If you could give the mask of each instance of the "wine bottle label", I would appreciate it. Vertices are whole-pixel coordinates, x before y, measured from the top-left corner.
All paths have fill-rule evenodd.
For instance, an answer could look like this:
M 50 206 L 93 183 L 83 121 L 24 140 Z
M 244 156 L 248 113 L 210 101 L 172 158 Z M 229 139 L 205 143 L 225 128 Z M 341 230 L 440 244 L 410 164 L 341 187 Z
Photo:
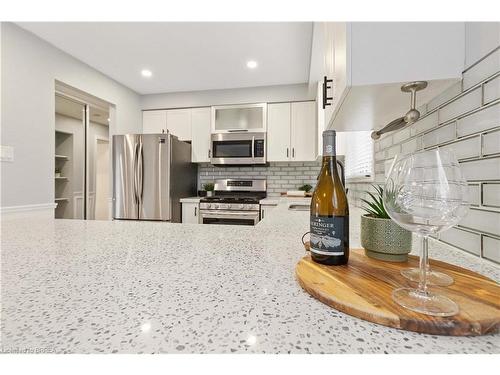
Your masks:
M 345 217 L 339 216 L 334 217 L 322 216 L 310 216 L 310 251 L 314 253 L 325 255 L 344 255 L 344 246 L 343 242 L 344 236 L 345 220 L 349 220 Z

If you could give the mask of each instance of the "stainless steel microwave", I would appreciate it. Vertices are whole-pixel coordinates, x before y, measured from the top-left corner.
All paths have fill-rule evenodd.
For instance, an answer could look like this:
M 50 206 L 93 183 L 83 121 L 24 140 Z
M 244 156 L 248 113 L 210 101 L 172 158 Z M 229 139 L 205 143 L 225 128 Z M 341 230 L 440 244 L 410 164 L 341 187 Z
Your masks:
M 211 164 L 218 165 L 241 165 L 266 164 L 266 132 L 256 132 L 236 131 L 238 132 L 211 134 Z

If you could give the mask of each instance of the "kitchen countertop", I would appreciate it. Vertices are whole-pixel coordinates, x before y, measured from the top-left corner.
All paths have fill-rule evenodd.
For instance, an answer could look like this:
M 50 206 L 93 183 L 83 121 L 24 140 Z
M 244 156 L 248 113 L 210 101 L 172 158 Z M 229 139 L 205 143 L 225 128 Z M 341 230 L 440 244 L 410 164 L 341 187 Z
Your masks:
M 281 201 L 286 202 L 292 202 L 305 203 L 310 204 L 311 198 L 312 197 L 289 197 L 285 196 L 281 197 L 276 197 L 270 196 L 272 197 L 267 197 L 259 201 L 259 204 L 264 205 L 272 205 L 270 206 L 278 205 Z
M 182 203 L 199 203 L 201 198 L 202 197 L 188 197 L 186 198 L 181 198 L 180 201 Z
M 2 351 L 41 350 L 51 352 L 200 353 L 498 353 L 500 349 L 500 334 L 477 337 L 451 337 L 420 334 L 390 328 L 351 317 L 322 304 L 303 291 L 295 280 L 294 266 L 305 253 L 299 238 L 308 230 L 308 211 L 287 211 L 286 200 L 281 200 L 279 205 L 255 227 L 160 223 L 154 222 L 55 220 L 23 220 L 11 219 L 2 221 L 2 337 Z M 481 272 L 498 281 L 500 277 L 500 267 L 476 257 L 432 242 L 431 256 Z M 354 218 L 351 209 L 351 229 L 359 224 L 359 218 Z M 359 239 L 354 230 L 350 241 Z

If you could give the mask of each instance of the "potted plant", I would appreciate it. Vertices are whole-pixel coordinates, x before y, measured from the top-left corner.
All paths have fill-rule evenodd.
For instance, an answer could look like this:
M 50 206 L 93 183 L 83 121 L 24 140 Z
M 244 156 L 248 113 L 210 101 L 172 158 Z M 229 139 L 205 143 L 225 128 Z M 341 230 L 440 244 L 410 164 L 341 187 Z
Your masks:
M 305 184 L 301 186 L 298 189 L 299 191 L 303 191 L 307 194 L 308 193 L 312 190 L 312 186 L 309 184 Z
M 361 245 L 365 250 L 365 254 L 369 257 L 385 261 L 400 262 L 405 262 L 408 258 L 408 254 L 411 250 L 411 232 L 397 225 L 389 216 L 383 205 L 383 188 L 380 186 L 372 185 L 376 190 L 375 194 L 367 192 L 371 200 L 362 199 L 366 206 L 362 207 L 367 213 L 361 217 Z
M 206 192 L 206 196 L 208 197 L 212 197 L 213 195 L 214 187 L 214 183 L 205 183 L 204 185 L 203 183 L 203 188 Z

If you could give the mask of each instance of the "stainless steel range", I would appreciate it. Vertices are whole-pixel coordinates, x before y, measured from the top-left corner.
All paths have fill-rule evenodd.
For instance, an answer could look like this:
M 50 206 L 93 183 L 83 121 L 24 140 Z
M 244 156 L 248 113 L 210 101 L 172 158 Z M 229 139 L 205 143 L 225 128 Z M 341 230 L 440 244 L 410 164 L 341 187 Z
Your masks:
M 266 180 L 221 179 L 215 181 L 214 193 L 214 197 L 205 197 L 200 200 L 200 223 L 205 224 L 247 225 L 256 225 L 260 219 L 260 208 L 259 201 L 266 197 Z

